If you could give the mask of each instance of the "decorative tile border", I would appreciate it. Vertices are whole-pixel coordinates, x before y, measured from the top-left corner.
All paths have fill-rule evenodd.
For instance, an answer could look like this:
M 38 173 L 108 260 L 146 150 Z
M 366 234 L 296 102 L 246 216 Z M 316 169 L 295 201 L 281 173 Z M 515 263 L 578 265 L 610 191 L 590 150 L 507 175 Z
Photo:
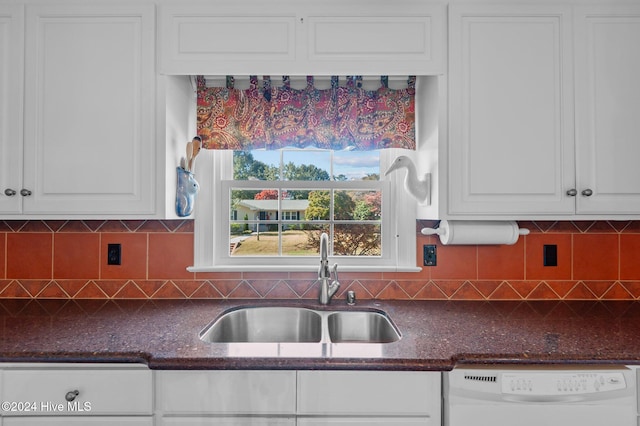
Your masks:
M 240 280 L 113 280 L 108 281 L 92 280 L 0 280 L 0 298 L 5 299 L 197 299 L 317 299 L 318 285 L 316 281 L 280 280 Z M 640 300 L 640 281 L 488 281 L 444 280 L 430 281 L 392 280 L 387 281 L 353 280 L 344 283 L 335 298 L 344 298 L 346 291 L 354 290 L 359 299 L 405 300 Z
M 0 221 L 0 299 L 108 299 L 115 300 L 138 299 L 317 299 L 318 284 L 313 273 L 189 273 L 184 270 L 192 254 L 193 220 L 12 220 Z M 512 301 L 533 300 L 640 300 L 640 266 L 635 266 L 640 254 L 640 221 L 528 221 L 519 223 L 532 231 L 528 241 L 524 238 L 515 246 L 494 246 L 438 247 L 444 260 L 454 258 L 450 266 L 444 265 L 438 270 L 425 267 L 421 273 L 385 273 L 341 274 L 342 286 L 336 298 L 343 298 L 346 291 L 354 289 L 359 299 L 416 300 L 496 300 Z M 104 260 L 101 246 L 112 240 L 117 241 L 120 233 L 131 234 L 131 247 L 143 247 L 137 252 L 124 253 L 127 259 L 135 256 L 137 264 L 129 269 L 135 273 L 121 275 L 105 269 L 102 263 L 83 269 L 85 276 L 78 276 L 75 269 L 59 270 L 62 266 L 73 263 L 59 260 L 65 256 L 55 252 L 56 244 L 74 245 L 84 241 L 96 250 L 90 259 Z M 10 239 L 15 247 L 16 234 L 25 234 L 25 243 L 39 235 L 48 243 L 42 254 L 49 263 L 36 277 L 22 276 L 18 269 L 8 263 L 17 256 L 8 253 Z M 571 267 L 554 271 L 532 268 L 531 252 L 539 248 L 540 241 L 559 245 Z M 612 263 L 592 274 L 587 266 L 582 265 L 573 257 L 582 255 L 594 241 L 608 243 L 616 253 L 608 253 Z M 496 265 L 501 272 L 494 277 L 480 266 L 489 258 L 509 263 L 507 267 Z M 438 244 L 437 238 L 418 236 L 418 249 L 427 242 Z M 435 221 L 418 221 L 415 229 L 435 225 Z M 42 247 L 22 246 L 23 252 L 43 251 Z M 68 235 L 55 235 L 72 233 L 83 235 L 76 240 Z M 601 271 L 608 279 L 586 279 L 598 276 Z M 178 264 L 166 266 L 165 256 Z M 25 263 L 34 262 L 26 256 Z

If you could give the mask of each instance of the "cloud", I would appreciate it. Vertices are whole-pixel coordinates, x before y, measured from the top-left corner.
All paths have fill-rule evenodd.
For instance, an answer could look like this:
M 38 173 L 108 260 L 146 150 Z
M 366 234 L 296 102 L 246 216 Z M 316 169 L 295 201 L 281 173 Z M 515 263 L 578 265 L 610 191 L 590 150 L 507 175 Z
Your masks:
M 334 164 L 339 166 L 343 166 L 363 168 L 379 167 L 379 155 L 376 153 L 361 153 L 355 154 L 354 152 L 350 152 L 349 155 L 341 156 L 343 155 L 334 155 Z

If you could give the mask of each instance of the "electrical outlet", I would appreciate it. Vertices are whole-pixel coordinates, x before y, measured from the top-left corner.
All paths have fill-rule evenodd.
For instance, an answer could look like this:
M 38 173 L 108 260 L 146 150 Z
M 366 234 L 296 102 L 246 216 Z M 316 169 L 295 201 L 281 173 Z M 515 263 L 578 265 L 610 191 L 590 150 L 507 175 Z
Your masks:
M 107 264 L 110 265 L 121 265 L 121 244 L 108 244 L 107 257 Z
M 424 266 L 436 266 L 437 264 L 437 260 L 436 245 L 432 244 L 428 244 L 423 246 L 423 262 Z
M 543 266 L 558 266 L 557 259 L 557 245 L 543 245 Z

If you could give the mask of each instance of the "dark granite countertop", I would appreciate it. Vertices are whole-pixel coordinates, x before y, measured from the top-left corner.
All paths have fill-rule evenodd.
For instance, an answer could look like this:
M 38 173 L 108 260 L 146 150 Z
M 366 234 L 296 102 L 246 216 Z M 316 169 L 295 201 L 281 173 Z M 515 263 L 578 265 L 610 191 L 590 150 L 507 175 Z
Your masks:
M 0 300 L 0 362 L 143 362 L 155 369 L 379 369 L 402 370 L 448 370 L 461 363 L 554 364 L 640 364 L 640 302 L 581 302 L 379 301 L 358 301 L 358 308 L 374 308 L 386 311 L 402 333 L 401 341 L 384 344 L 317 344 L 313 343 L 263 344 L 211 344 L 200 342 L 198 332 L 227 309 L 238 306 L 273 305 L 292 305 L 321 309 L 314 301 L 191 300 L 117 301 L 95 300 Z M 334 301 L 329 309 L 352 309 L 340 301 Z

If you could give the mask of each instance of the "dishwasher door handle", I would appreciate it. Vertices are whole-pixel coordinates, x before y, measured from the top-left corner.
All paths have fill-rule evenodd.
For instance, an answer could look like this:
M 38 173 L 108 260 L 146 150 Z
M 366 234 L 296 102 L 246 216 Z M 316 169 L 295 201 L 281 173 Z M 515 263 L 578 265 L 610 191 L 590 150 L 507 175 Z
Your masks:
M 504 394 L 502 396 L 502 400 L 506 402 L 536 404 L 558 404 L 577 403 L 585 401 L 587 399 L 582 395 L 526 395 Z

